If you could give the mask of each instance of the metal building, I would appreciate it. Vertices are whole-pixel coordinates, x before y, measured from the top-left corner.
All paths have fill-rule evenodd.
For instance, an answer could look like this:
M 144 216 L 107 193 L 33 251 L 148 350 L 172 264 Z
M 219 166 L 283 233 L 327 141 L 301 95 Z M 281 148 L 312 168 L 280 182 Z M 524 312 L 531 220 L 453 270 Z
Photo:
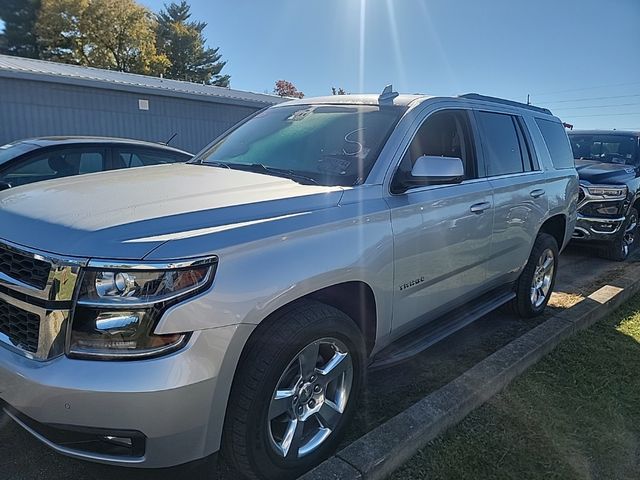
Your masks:
M 93 135 L 123 137 L 159 142 L 167 141 L 172 135 L 176 134 L 170 145 L 195 153 L 228 128 L 257 110 L 284 101 L 279 97 L 167 79 L 16 57 L 0 55 L 0 145 L 16 140 L 36 136 L 63 135 Z

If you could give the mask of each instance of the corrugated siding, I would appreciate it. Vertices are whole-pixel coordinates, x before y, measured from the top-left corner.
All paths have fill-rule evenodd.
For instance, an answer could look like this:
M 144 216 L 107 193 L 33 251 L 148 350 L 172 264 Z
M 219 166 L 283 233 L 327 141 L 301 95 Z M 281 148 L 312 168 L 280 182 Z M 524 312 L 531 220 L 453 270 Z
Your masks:
M 7 78 L 0 78 L 0 145 L 11 141 L 29 137 L 55 135 L 93 135 L 123 137 L 152 141 L 166 141 L 174 133 L 178 133 L 171 145 L 195 153 L 224 131 L 257 110 L 256 108 L 153 95 L 139 94 L 78 86 Z M 149 100 L 149 111 L 143 111 L 138 108 L 138 99 Z
M 158 94 L 173 95 L 186 95 L 219 100 L 219 103 L 231 103 L 258 108 L 282 102 L 282 98 L 272 95 L 243 91 L 227 88 L 156 77 L 61 63 L 4 55 L 0 55 L 0 75 L 11 77 L 13 73 L 19 76 L 31 76 L 33 80 L 46 80 L 64 84 L 92 83 L 92 86 L 118 90 L 142 88 L 140 89 L 155 90 Z

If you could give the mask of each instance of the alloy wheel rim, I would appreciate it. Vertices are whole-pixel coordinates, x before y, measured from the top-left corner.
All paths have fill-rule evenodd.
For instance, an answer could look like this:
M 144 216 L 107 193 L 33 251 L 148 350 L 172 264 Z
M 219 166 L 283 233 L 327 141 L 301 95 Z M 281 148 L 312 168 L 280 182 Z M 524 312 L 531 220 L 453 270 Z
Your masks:
M 317 450 L 331 435 L 337 427 L 349 401 L 353 380 L 353 361 L 345 344 L 334 338 L 323 338 L 307 345 L 292 360 L 282 374 L 271 397 L 268 413 L 268 436 L 272 447 L 277 455 L 286 459 L 294 459 L 303 457 Z
M 531 303 L 534 308 L 539 308 L 545 301 L 550 293 L 551 285 L 555 268 L 554 252 L 550 249 L 546 249 L 542 253 L 539 258 L 535 269 L 531 286 L 530 295 Z

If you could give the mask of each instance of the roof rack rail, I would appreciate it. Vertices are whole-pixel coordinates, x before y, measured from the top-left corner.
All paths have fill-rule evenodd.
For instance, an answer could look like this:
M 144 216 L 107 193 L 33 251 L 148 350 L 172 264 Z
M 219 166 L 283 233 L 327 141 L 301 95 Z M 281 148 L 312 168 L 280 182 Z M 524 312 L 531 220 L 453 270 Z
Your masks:
M 488 96 L 482 95 L 475 93 L 466 93 L 468 94 L 459 95 L 459 98 L 463 98 L 467 99 L 484 101 L 503 104 L 520 108 L 525 108 L 542 113 L 552 115 L 552 113 L 549 109 L 526 104 L 514 101 Z

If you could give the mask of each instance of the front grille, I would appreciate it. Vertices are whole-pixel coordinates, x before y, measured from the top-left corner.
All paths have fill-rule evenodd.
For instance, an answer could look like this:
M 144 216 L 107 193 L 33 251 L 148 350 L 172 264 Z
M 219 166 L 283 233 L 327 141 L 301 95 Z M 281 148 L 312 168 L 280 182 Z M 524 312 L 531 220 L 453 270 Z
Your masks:
M 0 244 L 0 272 L 1 272 L 16 280 L 41 290 L 45 289 L 50 274 L 51 266 L 48 262 L 36 259 L 22 253 L 17 250 L 5 245 Z
M 39 316 L 16 307 L 0 299 L 0 332 L 8 337 L 12 344 L 24 350 L 32 353 L 36 353 L 38 349 L 40 322 Z

